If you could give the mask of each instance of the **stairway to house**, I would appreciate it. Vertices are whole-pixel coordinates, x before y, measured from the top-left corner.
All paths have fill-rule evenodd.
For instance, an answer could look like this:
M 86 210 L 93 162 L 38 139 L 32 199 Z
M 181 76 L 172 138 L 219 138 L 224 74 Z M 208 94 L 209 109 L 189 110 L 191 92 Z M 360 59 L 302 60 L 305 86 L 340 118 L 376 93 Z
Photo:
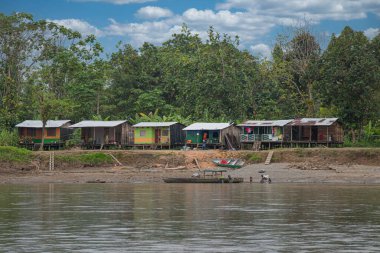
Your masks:
M 273 156 L 274 151 L 269 151 L 268 155 L 265 162 L 265 165 L 269 165 Z

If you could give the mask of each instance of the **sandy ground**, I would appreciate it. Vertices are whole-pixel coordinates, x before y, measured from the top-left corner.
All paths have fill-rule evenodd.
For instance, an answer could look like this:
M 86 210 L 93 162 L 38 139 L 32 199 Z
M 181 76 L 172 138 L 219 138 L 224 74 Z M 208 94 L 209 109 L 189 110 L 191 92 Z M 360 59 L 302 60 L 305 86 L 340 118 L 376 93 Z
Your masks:
M 264 170 L 271 178 L 273 183 L 321 183 L 344 184 L 380 184 L 380 166 L 356 165 L 333 165 L 322 167 L 318 167 L 306 166 L 300 163 L 273 163 L 269 165 L 259 164 L 248 165 L 240 169 L 228 170 L 226 174 L 235 177 L 243 177 L 245 182 L 249 184 L 251 176 L 254 183 L 260 182 L 260 170 Z M 91 183 L 95 182 L 110 183 L 163 183 L 162 179 L 166 177 L 189 177 L 199 169 L 191 169 L 175 170 L 160 168 L 137 169 L 130 167 L 116 166 L 105 168 L 90 168 L 57 170 L 55 171 L 22 171 L 15 173 L 6 173 L 4 170 L 0 175 L 0 183 L 5 184 L 23 184 L 46 183 Z

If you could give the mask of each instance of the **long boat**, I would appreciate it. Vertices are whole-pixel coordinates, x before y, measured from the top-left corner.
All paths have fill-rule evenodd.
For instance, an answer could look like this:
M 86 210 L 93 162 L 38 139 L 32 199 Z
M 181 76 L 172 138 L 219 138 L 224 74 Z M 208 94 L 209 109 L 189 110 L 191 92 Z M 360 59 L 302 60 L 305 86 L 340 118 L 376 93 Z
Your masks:
M 213 161 L 217 166 L 222 167 L 226 167 L 236 169 L 236 168 L 240 168 L 244 165 L 244 161 L 240 159 L 214 159 Z
M 200 178 L 191 177 L 187 178 L 165 178 L 162 180 L 166 183 L 241 183 L 244 181 L 243 178 Z
M 229 176 L 224 178 L 223 173 L 228 171 L 224 169 L 207 169 L 202 171 L 202 175 L 200 174 L 193 175 L 192 177 L 180 178 L 165 178 L 162 180 L 166 183 L 241 183 L 244 181 L 243 178 L 238 178 Z

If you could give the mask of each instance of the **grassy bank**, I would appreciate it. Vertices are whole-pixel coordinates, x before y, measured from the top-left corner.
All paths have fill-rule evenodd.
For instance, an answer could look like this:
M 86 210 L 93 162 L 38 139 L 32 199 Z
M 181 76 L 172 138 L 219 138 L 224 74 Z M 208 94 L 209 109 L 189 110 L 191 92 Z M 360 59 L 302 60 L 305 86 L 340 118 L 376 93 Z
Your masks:
M 151 151 L 147 150 L 131 151 L 120 150 L 110 151 L 95 151 L 73 150 L 71 151 L 55 151 L 55 168 L 63 170 L 73 168 L 96 167 L 107 167 L 114 166 L 117 162 L 112 158 L 110 154 L 117 158 L 124 166 L 138 168 L 174 168 L 180 166 L 184 166 L 190 169 L 196 169 L 197 165 L 195 159 L 200 163 L 202 168 L 209 168 L 214 167 L 211 159 L 218 158 L 241 158 L 245 160 L 247 164 L 258 163 L 263 163 L 269 151 L 262 151 L 258 152 L 250 151 L 221 151 L 217 150 L 199 151 Z M 297 163 L 304 162 L 315 163 L 349 165 L 353 164 L 370 165 L 380 165 L 380 148 L 326 148 L 324 149 L 278 149 L 274 150 L 273 163 Z M 12 147 L 0 147 L 0 168 L 23 168 L 26 166 L 43 170 L 49 169 L 49 164 L 50 152 L 33 152 L 23 149 Z
M 0 146 L 0 162 L 13 163 L 19 164 L 24 163 L 28 163 L 32 161 L 33 159 L 33 154 L 31 151 L 24 149 L 14 147 L 10 146 Z

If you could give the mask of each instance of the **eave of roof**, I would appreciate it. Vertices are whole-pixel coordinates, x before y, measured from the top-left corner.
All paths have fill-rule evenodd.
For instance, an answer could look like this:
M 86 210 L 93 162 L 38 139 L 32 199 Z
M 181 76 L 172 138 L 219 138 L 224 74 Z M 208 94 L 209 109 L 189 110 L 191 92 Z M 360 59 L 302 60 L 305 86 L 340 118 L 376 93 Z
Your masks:
M 20 128 L 18 127 L 31 128 L 42 128 L 42 121 L 40 120 L 26 120 L 16 125 L 15 127 Z M 48 120 L 46 124 L 45 128 L 54 128 L 61 127 L 66 124 L 70 122 L 70 120 Z
M 287 125 L 298 126 L 329 126 L 335 123 L 338 119 L 339 118 L 302 118 L 298 119 L 295 119 Z
M 115 127 L 128 121 L 124 120 L 116 121 L 99 121 L 85 120 L 87 121 L 82 121 L 76 124 L 70 126 L 70 127 L 75 128 L 96 127 Z
M 248 126 L 264 127 L 267 126 L 284 126 L 292 121 L 293 120 L 248 120 L 236 126 L 243 126 L 241 127 Z
M 139 123 L 132 126 L 134 127 L 166 127 L 179 123 L 177 122 L 141 122 Z
M 229 123 L 194 123 L 189 126 L 184 128 L 183 130 L 187 131 L 192 130 L 221 130 L 231 126 L 231 124 Z

